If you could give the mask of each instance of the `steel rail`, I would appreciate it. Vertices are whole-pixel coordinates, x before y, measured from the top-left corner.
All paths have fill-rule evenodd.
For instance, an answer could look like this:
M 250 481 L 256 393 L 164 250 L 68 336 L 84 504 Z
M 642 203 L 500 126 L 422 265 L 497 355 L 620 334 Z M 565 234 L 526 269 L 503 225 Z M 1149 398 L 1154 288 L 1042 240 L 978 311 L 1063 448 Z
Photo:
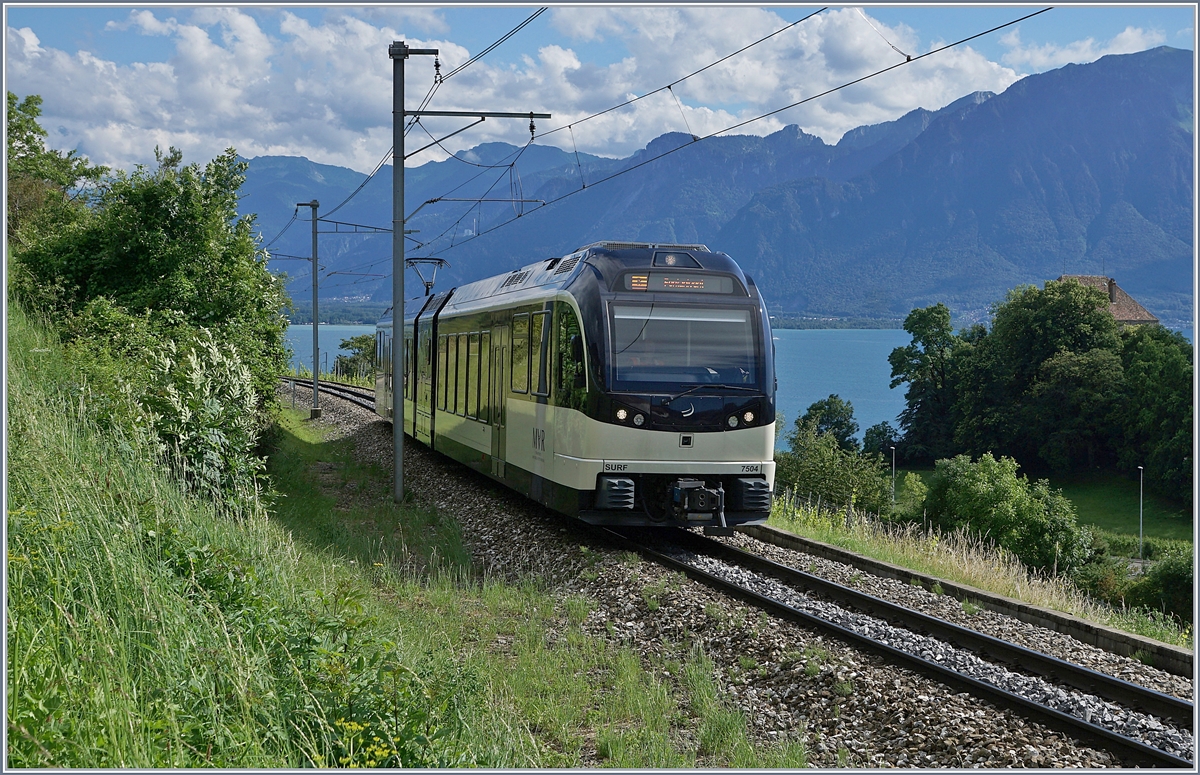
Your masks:
M 374 392 L 366 389 L 334 382 L 322 381 L 319 388 L 321 392 L 341 398 L 364 408 L 375 411 Z M 302 382 L 299 378 L 284 376 L 280 380 L 291 382 L 295 384 Z
M 788 584 L 818 593 L 841 605 L 848 606 L 918 633 L 931 636 L 971 651 L 992 661 L 1001 662 L 1097 696 L 1166 719 L 1192 730 L 1194 723 L 1194 706 L 1191 702 L 1025 647 L 934 617 L 841 585 L 740 549 L 691 533 L 672 535 L 671 539 L 681 539 L 705 554 L 722 558 L 763 573 L 773 575 Z
M 917 671 L 955 689 L 968 692 L 997 706 L 1015 711 L 1029 719 L 1117 755 L 1128 765 L 1168 767 L 1194 769 L 1193 762 L 1070 715 L 960 673 L 944 666 L 881 642 L 740 586 L 655 550 L 620 532 L 607 528 L 596 528 L 597 532 L 661 564 L 681 572 L 693 579 L 799 624 L 822 631 L 862 649 L 882 655 L 890 661 Z

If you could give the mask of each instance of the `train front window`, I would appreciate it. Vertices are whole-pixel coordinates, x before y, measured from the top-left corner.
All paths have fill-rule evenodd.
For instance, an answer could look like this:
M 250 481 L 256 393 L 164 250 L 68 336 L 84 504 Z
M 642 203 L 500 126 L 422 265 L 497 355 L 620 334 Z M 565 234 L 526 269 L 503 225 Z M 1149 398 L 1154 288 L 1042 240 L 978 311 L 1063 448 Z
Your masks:
M 667 389 L 672 386 L 708 383 L 732 385 L 758 386 L 761 358 L 756 343 L 754 316 L 749 308 L 704 308 L 656 304 L 648 305 L 629 305 L 613 304 L 612 309 L 612 363 L 618 390 Z

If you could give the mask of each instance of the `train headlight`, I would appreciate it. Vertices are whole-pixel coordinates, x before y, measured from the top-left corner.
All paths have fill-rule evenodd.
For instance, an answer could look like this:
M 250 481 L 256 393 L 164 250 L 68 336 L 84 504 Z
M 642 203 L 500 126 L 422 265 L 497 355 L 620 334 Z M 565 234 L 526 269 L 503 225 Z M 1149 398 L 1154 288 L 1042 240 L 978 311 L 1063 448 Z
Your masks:
M 633 425 L 640 427 L 644 424 L 645 418 L 643 414 L 639 413 L 634 415 L 633 420 Z
M 754 422 L 755 416 L 752 411 L 746 411 L 742 418 L 745 424 L 750 424 Z
M 737 415 L 732 415 L 728 418 L 727 423 L 730 428 L 736 428 L 739 422 Z
M 616 418 L 620 421 L 624 422 L 628 417 L 628 411 L 624 408 L 618 408 L 616 411 Z

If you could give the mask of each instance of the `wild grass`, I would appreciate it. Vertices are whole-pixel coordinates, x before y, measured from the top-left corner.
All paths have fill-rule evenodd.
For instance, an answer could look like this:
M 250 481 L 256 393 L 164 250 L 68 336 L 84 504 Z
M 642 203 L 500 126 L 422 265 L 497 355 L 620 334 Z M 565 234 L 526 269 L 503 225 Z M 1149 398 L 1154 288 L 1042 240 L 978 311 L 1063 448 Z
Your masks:
M 286 412 L 269 463 L 275 494 L 237 519 L 196 495 L 188 495 L 137 439 L 100 431 L 90 418 L 84 377 L 67 364 L 49 331 L 10 306 L 8 419 L 7 719 L 9 767 L 99 768 L 390 766 L 571 767 L 593 762 L 629 767 L 719 765 L 796 767 L 805 761 L 802 743 L 763 747 L 753 744 L 744 718 L 719 698 L 713 665 L 700 653 L 682 658 L 673 674 L 582 630 L 595 601 L 578 595 L 559 600 L 533 582 L 507 586 L 474 575 L 456 523 L 427 508 L 391 504 L 377 471 L 355 464 L 344 447 L 324 439 L 314 425 Z
M 961 532 L 946 534 L 918 524 L 896 524 L 855 517 L 848 526 L 844 511 L 834 512 L 780 499 L 775 503 L 768 523 L 778 528 L 925 574 L 966 584 L 987 591 L 1067 613 L 1129 632 L 1190 648 L 1194 645 L 1191 628 L 1180 626 L 1170 617 L 1152 611 L 1119 609 L 1097 602 L 1077 589 L 1068 578 L 1031 572 L 1013 556 L 1003 550 Z

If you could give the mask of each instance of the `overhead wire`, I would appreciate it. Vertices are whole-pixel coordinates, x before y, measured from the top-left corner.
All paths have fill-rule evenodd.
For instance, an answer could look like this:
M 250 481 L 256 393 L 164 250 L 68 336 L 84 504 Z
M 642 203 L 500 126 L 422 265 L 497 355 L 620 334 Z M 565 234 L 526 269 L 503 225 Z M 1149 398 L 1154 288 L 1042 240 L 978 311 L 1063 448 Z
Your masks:
M 536 138 L 546 136 L 554 133 L 560 131 L 565 128 L 569 130 L 574 144 L 573 129 L 574 125 L 584 122 L 633 103 L 645 98 L 661 92 L 665 90 L 670 91 L 673 97 L 674 97 L 689 133 L 694 139 L 698 139 L 691 131 L 678 99 L 674 94 L 672 87 L 736 56 L 782 33 L 787 31 L 808 20 L 828 9 L 828 7 L 824 7 L 812 13 L 742 47 L 737 50 L 702 67 L 695 71 L 673 81 L 659 88 L 635 98 L 623 102 L 579 120 L 539 134 L 532 133 L 531 141 Z M 483 174 L 483 171 L 473 177 L 457 186 L 449 192 L 437 198 L 441 199 L 456 191 L 463 186 L 473 181 Z M 456 221 L 441 234 L 433 239 L 439 239 L 445 235 L 446 231 L 453 229 L 471 212 L 469 208 L 467 212 Z M 586 189 L 587 185 L 583 180 L 582 168 L 579 164 L 578 151 L 576 146 L 575 151 L 577 165 L 583 187 Z M 534 19 L 539 14 L 534 14 L 521 25 L 516 29 L 518 29 Z M 451 154 L 451 157 L 468 164 L 472 163 Z M 524 152 L 524 148 L 528 146 L 528 142 L 525 147 L 515 153 L 518 158 Z M 516 159 L 508 165 L 510 166 L 516 164 Z M 430 133 L 422 126 L 422 129 L 428 134 Z M 451 74 L 461 71 L 462 67 L 457 70 Z M 495 165 L 491 168 L 497 168 L 502 165 Z M 425 242 L 426 245 L 430 244 L 432 240 Z M 510 154 L 506 159 L 514 155 Z M 441 150 L 445 151 L 444 146 Z
M 416 110 L 424 110 L 432 100 L 441 84 L 448 78 L 461 72 L 485 56 L 533 21 L 547 9 L 543 7 L 478 54 L 446 75 L 440 75 L 440 60 L 435 59 L 435 76 L 432 84 Z M 351 194 L 333 209 L 324 213 L 326 217 L 337 211 L 355 197 L 386 164 L 388 159 L 393 156 L 394 146 L 389 148 L 373 170 Z M 404 135 L 407 136 L 414 126 L 419 123 L 419 116 L 414 116 L 404 129 Z
M 749 49 L 791 29 L 828 9 L 828 5 L 759 39 L 672 82 L 656 89 L 570 123 L 544 132 L 536 137 L 543 137 L 603 115 L 664 91 L 689 79 L 744 52 Z
M 1048 7 L 973 35 L 894 64 L 808 97 L 713 132 L 697 140 L 701 141 L 724 134 L 833 93 L 943 52 L 1046 12 L 1053 9 Z M 589 187 L 614 179 L 692 145 L 687 144 L 675 147 L 622 169 L 608 176 L 592 182 Z M 448 249 L 459 246 L 505 226 L 518 219 L 511 218 L 474 234 L 473 236 L 443 249 Z M 531 212 L 536 212 L 585 190 L 580 187 L 548 201 Z M 432 245 L 432 240 L 425 245 Z
M 524 21 L 481 52 L 450 72 L 443 76 L 441 80 L 444 81 L 460 73 L 474 63 L 478 61 L 518 32 L 537 18 L 548 9 L 545 7 L 540 8 Z

